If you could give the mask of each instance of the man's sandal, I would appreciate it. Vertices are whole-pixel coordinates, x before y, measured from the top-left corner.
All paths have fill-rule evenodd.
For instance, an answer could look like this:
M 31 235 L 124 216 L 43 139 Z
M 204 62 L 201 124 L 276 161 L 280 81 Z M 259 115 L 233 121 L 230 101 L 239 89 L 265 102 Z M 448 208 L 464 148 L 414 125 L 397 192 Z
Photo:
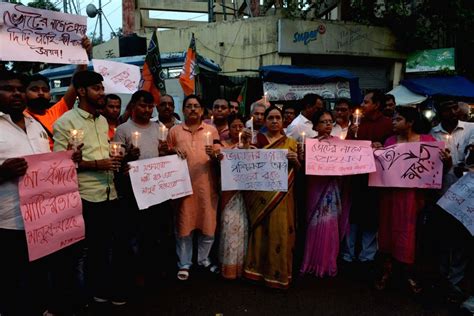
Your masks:
M 188 280 L 189 276 L 189 269 L 179 269 L 179 270 L 177 274 L 177 278 L 182 281 L 184 281 Z

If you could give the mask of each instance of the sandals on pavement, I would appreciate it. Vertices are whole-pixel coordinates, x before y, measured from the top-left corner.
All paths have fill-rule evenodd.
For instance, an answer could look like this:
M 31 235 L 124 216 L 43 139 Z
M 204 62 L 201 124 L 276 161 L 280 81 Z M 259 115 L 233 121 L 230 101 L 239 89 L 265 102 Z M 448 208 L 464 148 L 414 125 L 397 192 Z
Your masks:
M 214 264 L 209 264 L 209 265 L 204 267 L 204 269 L 213 274 L 220 274 L 220 270 L 218 266 Z
M 188 280 L 189 276 L 189 269 L 179 269 L 179 270 L 177 274 L 177 278 L 182 281 L 184 281 Z

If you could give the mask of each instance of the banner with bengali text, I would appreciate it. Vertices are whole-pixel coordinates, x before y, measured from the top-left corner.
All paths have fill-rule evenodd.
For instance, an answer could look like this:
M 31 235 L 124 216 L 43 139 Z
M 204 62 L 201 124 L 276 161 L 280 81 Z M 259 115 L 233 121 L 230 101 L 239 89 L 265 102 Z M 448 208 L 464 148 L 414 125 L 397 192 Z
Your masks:
M 83 219 L 81 198 L 78 189 L 78 182 L 75 164 L 71 159 L 72 151 L 58 152 L 25 156 L 28 166 L 26 174 L 20 179 L 19 184 L 20 207 L 24 223 L 30 261 L 38 259 L 79 241 L 85 238 L 85 228 Z
M 132 94 L 138 90 L 138 85 L 140 82 L 141 75 L 139 66 L 132 65 L 124 63 L 105 60 L 92 59 L 94 70 L 102 75 L 104 79 L 103 83 L 105 92 L 107 94 L 113 93 Z
M 193 194 L 187 162 L 176 155 L 166 156 L 140 160 L 129 162 L 130 168 L 130 175 L 133 191 L 140 210 L 142 210 L 170 199 L 176 199 Z
M 467 228 L 473 237 L 474 235 L 474 172 L 471 171 L 467 173 L 449 188 L 447 192 L 438 200 L 437 204 L 447 212 L 453 216 L 463 224 Z
M 443 165 L 439 153 L 441 149 L 444 149 L 445 142 L 411 142 L 409 143 L 402 143 L 375 150 L 374 153 L 377 171 L 369 175 L 369 186 L 378 187 L 424 188 L 441 188 L 443 171 Z
M 224 157 L 221 162 L 221 173 L 222 191 L 240 190 L 257 191 L 288 191 L 288 168 L 287 149 L 223 149 L 222 152 Z
M 87 27 L 87 21 L 85 16 L 73 15 L 54 11 L 38 9 L 23 5 L 0 2 L 0 60 L 7 61 L 20 61 L 41 62 L 57 64 L 88 64 L 89 60 L 86 52 L 81 43 L 82 38 L 86 35 Z
M 375 171 L 375 165 L 372 146 L 370 141 L 344 140 L 334 137 L 321 140 L 315 139 L 305 139 L 305 153 L 306 175 L 337 176 L 369 173 Z

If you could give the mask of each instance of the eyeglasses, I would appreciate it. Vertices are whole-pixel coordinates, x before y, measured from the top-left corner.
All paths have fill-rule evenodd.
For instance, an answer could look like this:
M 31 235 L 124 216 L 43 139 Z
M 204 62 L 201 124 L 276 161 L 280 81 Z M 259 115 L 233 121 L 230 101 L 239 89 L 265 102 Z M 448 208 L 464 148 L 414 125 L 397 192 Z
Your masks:
M 183 107 L 188 110 L 195 109 L 200 109 L 201 107 L 201 105 L 197 104 L 193 105 L 187 105 Z
M 322 120 L 317 123 L 322 124 L 327 124 L 325 125 L 329 124 L 333 124 L 333 120 Z

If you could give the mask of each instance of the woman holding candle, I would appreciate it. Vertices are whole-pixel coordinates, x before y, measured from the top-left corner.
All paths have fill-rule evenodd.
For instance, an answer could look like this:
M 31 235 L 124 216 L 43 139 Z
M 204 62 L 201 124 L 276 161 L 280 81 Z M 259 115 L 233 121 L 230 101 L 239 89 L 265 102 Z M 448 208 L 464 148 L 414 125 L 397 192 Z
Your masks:
M 227 279 L 234 279 L 242 276 L 243 272 L 243 264 L 247 248 L 248 236 L 248 223 L 245 205 L 243 197 L 240 191 L 223 191 L 221 194 L 221 222 L 219 252 L 219 261 L 221 265 L 222 276 Z M 245 122 L 244 118 L 239 114 L 233 114 L 228 117 L 229 131 L 230 138 L 222 143 L 225 149 L 234 149 L 248 147 L 250 138 L 248 133 L 244 134 Z
M 307 198 L 306 202 L 307 210 L 307 224 L 306 241 L 303 262 L 300 271 L 303 273 L 313 274 L 318 277 L 333 276 L 337 275 L 337 257 L 339 253 L 339 245 L 348 230 L 349 200 L 348 187 L 344 178 L 333 176 L 307 176 Z M 317 139 L 326 142 L 330 142 L 339 138 L 330 135 L 333 127 L 333 117 L 330 111 L 323 110 L 315 113 L 312 119 L 314 129 L 318 134 Z
M 287 137 L 283 134 L 283 122 L 281 109 L 271 105 L 264 113 L 266 132 L 257 134 L 257 147 L 265 149 L 288 149 L 288 192 L 280 192 L 246 191 L 244 195 L 249 218 L 250 231 L 248 249 L 244 269 L 244 277 L 254 280 L 263 281 L 270 287 L 284 289 L 288 288 L 292 278 L 292 272 L 293 250 L 295 242 L 295 205 L 293 188 L 295 171 L 300 165 L 297 155 L 297 145 L 294 139 Z
M 209 253 L 213 244 L 216 227 L 217 206 L 218 202 L 217 185 L 217 176 L 214 169 L 213 160 L 218 161 L 216 152 L 220 149 L 219 136 L 215 127 L 201 121 L 204 109 L 198 95 L 188 95 L 183 102 L 183 113 L 185 117 L 184 123 L 170 128 L 168 136 L 168 145 L 182 157 L 187 160 L 193 191 L 192 195 L 186 196 L 178 201 L 176 216 L 176 249 L 178 257 L 178 279 L 184 281 L 188 279 L 193 257 L 193 239 L 196 234 L 198 241 L 198 247 L 197 264 L 212 273 L 219 273 L 218 267 L 212 264 L 209 258 Z
M 410 188 L 387 188 L 380 191 L 380 213 L 378 239 L 379 243 L 379 251 L 384 255 L 383 266 L 383 271 L 374 286 L 379 290 L 385 289 L 392 275 L 392 268 L 396 262 L 402 274 L 402 279 L 412 294 L 420 293 L 421 289 L 413 274 L 413 267 L 415 260 L 416 226 L 419 211 L 423 208 L 428 195 L 433 190 Z M 420 115 L 415 107 L 407 106 L 397 106 L 392 122 L 393 129 L 396 134 L 386 140 L 384 146 L 390 146 L 398 143 L 417 142 L 430 142 L 436 140 L 430 135 L 419 134 L 420 122 Z M 440 157 L 445 165 L 450 165 L 451 158 L 448 151 L 444 150 L 440 152 Z

